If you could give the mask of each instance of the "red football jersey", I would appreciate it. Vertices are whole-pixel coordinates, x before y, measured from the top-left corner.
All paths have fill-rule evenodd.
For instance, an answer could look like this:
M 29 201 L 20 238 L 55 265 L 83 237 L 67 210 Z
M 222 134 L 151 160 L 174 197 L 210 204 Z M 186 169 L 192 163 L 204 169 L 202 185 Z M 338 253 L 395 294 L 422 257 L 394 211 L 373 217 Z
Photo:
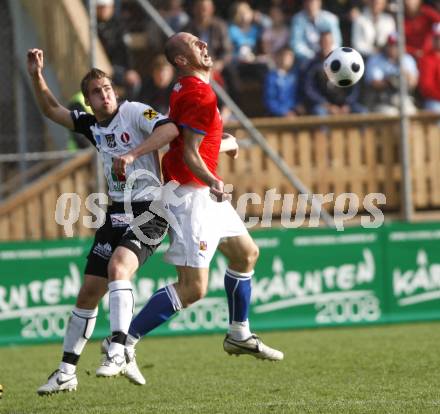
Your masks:
M 196 77 L 188 76 L 180 79 L 174 87 L 170 99 L 170 109 L 169 118 L 178 126 L 180 133 L 171 143 L 169 149 L 162 159 L 162 166 L 165 182 L 175 180 L 181 184 L 194 183 L 204 186 L 208 185 L 196 177 L 186 164 L 183 157 L 184 142 L 183 129 L 187 128 L 205 136 L 199 148 L 199 152 L 207 167 L 213 175 L 217 176 L 216 172 L 223 129 L 222 121 L 217 106 L 217 98 L 210 85 Z

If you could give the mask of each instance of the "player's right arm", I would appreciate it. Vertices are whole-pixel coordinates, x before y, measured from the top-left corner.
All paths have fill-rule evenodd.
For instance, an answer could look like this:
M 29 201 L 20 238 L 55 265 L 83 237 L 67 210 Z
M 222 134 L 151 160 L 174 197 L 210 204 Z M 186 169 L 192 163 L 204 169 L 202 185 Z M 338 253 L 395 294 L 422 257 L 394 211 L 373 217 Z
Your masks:
M 27 55 L 27 62 L 28 72 L 31 78 L 37 101 L 40 108 L 44 115 L 53 121 L 71 130 L 75 127 L 69 110 L 60 104 L 49 89 L 42 73 L 44 62 L 43 51 L 39 49 L 29 49 Z

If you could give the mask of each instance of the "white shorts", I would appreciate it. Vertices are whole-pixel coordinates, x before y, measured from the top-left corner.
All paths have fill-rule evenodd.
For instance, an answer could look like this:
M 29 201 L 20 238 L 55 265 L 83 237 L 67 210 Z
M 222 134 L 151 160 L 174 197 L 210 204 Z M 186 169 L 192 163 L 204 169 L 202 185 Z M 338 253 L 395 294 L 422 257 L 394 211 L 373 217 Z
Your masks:
M 219 202 L 213 201 L 209 195 L 209 188 L 181 185 L 174 190 L 181 204 L 177 206 L 170 205 L 171 218 L 176 220 L 175 224 L 171 223 L 169 228 L 170 246 L 163 259 L 169 263 L 180 266 L 187 266 L 199 268 L 208 268 L 211 260 L 221 239 L 243 235 L 248 233 L 243 222 L 229 201 Z

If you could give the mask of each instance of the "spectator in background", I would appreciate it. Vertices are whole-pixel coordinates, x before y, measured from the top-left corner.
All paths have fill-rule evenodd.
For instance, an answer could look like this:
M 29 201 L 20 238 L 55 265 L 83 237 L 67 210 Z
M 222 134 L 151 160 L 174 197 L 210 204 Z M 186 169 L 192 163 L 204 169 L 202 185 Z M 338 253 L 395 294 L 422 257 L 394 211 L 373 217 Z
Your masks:
M 137 2 L 130 0 L 126 0 L 123 4 L 125 9 L 131 8 L 138 15 L 129 15 L 127 20 L 131 26 L 134 26 L 133 21 L 137 19 L 141 20 L 142 24 L 138 26 L 136 31 L 144 32 L 146 40 L 145 50 L 143 56 L 144 63 L 143 66 L 144 73 L 151 73 L 151 64 L 155 56 L 163 53 L 165 44 L 168 37 L 163 31 L 161 27 L 149 16 L 144 16 L 145 12 L 137 10 L 135 6 Z M 161 17 L 168 23 L 173 30 L 177 32 L 181 31 L 183 27 L 187 25 L 190 19 L 187 13 L 182 7 L 182 0 L 151 0 L 152 5 L 156 8 Z
M 433 28 L 433 46 L 432 50 L 424 54 L 419 61 L 420 78 L 419 85 L 419 91 L 424 100 L 424 108 L 430 111 L 436 112 L 440 112 L 440 23 L 436 23 Z
M 396 31 L 396 24 L 392 15 L 385 12 L 387 5 L 387 0 L 368 0 L 367 4 L 360 15 L 353 21 L 352 34 L 352 46 L 365 57 L 378 52 L 386 44 L 388 36 Z
M 388 38 L 386 45 L 381 52 L 373 55 L 367 60 L 365 77 L 366 89 L 366 94 L 365 98 L 370 109 L 374 112 L 379 112 L 391 115 L 398 115 L 399 107 L 399 78 L 400 74 L 399 65 L 398 38 L 397 33 L 392 33 Z M 406 53 L 403 58 L 404 74 L 406 78 L 409 92 L 413 92 L 417 85 L 419 76 L 416 61 L 410 54 Z M 410 94 L 404 98 L 404 103 L 408 114 L 412 114 L 416 112 L 416 108 Z
M 114 0 L 96 0 L 97 26 L 98 36 L 113 67 L 113 80 L 116 86 L 122 89 L 122 94 L 128 99 L 134 99 L 139 92 L 141 85 L 141 78 L 137 71 L 132 68 L 131 57 L 128 49 L 124 41 L 124 31 L 120 20 L 116 17 L 115 13 Z
M 233 57 L 236 62 L 247 63 L 252 63 L 256 61 L 258 51 L 259 43 L 261 39 L 262 31 L 261 27 L 254 22 L 254 11 L 247 2 L 239 1 L 232 5 L 231 10 L 231 22 L 228 29 L 230 38 L 233 46 Z
M 298 84 L 299 82 L 298 71 L 294 69 L 294 63 L 295 59 L 293 51 L 290 48 L 286 47 L 276 53 L 275 61 L 276 67 L 268 72 L 266 76 L 263 91 L 265 108 L 271 116 L 293 116 L 304 112 L 299 104 Z
M 173 85 L 174 75 L 175 77 L 174 69 L 163 54 L 155 57 L 152 65 L 151 76 L 143 82 L 141 91 L 139 95 L 139 101 L 146 102 L 157 111 L 163 114 L 168 114 L 169 110 L 169 100 Z
M 418 60 L 424 52 L 429 50 L 431 45 L 431 31 L 434 23 L 440 22 L 440 13 L 430 6 L 422 4 L 422 0 L 405 0 L 405 22 L 404 22 L 406 41 L 406 50 Z
M 319 53 L 320 47 L 320 32 L 332 32 L 333 45 L 332 49 L 341 46 L 341 35 L 338 17 L 331 13 L 322 9 L 322 0 L 304 0 L 303 10 L 294 15 L 291 22 L 291 29 L 290 46 L 294 51 L 297 59 L 302 62 L 313 59 Z
M 275 6 L 281 7 L 285 16 L 290 17 L 301 9 L 302 0 L 246 0 L 254 10 L 259 10 L 264 13 L 268 13 L 270 7 Z M 216 7 L 220 14 L 226 18 L 228 15 L 228 11 L 231 12 L 229 8 L 232 1 L 216 0 Z
M 228 27 L 225 21 L 220 18 L 215 16 L 215 5 L 213 0 L 194 0 L 192 8 L 192 19 L 189 23 L 183 30 L 196 36 L 208 44 L 210 55 L 213 59 L 213 63 L 212 78 L 230 93 L 234 94 L 234 91 L 239 87 L 234 85 L 234 81 L 238 84 L 238 74 L 228 66 L 232 59 L 232 46 L 228 32 Z M 219 107 L 224 123 L 228 120 L 231 114 L 229 109 L 219 101 Z
M 254 20 L 254 11 L 247 2 L 239 1 L 233 4 L 231 8 L 231 20 L 228 30 L 233 48 L 233 56 L 232 61 L 227 70 L 228 76 L 228 84 L 231 95 L 241 106 L 246 105 L 245 100 L 249 98 L 243 94 L 244 89 L 250 85 L 257 85 L 261 88 L 267 69 L 267 58 L 259 53 L 259 49 L 261 42 L 262 29 Z M 246 78 L 246 84 L 242 81 Z
M 185 11 L 182 6 L 182 0 L 161 0 L 158 6 L 159 11 L 162 16 L 165 20 L 175 32 L 179 32 L 189 23 L 190 19 L 188 15 Z
M 323 8 L 339 17 L 339 25 L 341 30 L 342 40 L 342 44 L 345 46 L 350 46 L 351 42 L 352 24 L 359 14 L 364 1 L 360 0 L 323 0 Z
M 299 11 L 300 11 L 302 5 L 302 1 L 296 0 L 269 0 L 269 8 L 273 6 L 280 7 L 282 10 L 284 15 L 288 18 L 290 18 L 295 13 Z M 261 3 L 265 4 L 267 0 L 262 0 Z
M 227 25 L 223 20 L 215 16 L 215 6 L 213 0 L 195 0 L 193 4 L 193 18 L 183 30 L 183 31 L 191 33 L 199 38 L 208 44 L 209 51 L 214 63 L 214 78 L 218 81 L 218 75 L 222 73 L 226 65 L 231 61 L 232 55 L 232 46 L 229 38 Z
M 330 115 L 354 113 L 365 112 L 364 108 L 359 102 L 359 96 L 360 90 L 359 83 L 349 88 L 341 88 L 334 85 L 329 82 L 323 70 L 323 63 L 326 57 L 333 49 L 334 41 L 332 32 L 328 31 L 324 31 L 320 35 L 319 41 L 320 49 L 317 56 L 310 62 L 305 71 L 304 86 L 304 93 L 309 113 L 316 115 Z
M 263 53 L 271 57 L 272 62 L 273 61 L 277 53 L 288 45 L 289 37 L 289 29 L 286 23 L 284 15 L 281 7 L 277 6 L 272 6 L 269 11 L 269 16 L 272 22 L 272 26 L 264 30 L 262 36 L 262 49 Z

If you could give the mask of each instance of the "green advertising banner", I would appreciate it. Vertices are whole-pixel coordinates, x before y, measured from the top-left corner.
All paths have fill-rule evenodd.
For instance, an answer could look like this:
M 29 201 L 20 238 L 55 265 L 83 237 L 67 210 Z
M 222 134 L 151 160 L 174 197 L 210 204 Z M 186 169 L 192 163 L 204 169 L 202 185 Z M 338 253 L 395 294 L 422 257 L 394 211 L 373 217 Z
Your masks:
M 385 229 L 385 244 L 387 248 L 387 259 L 385 264 L 386 274 L 388 305 L 387 313 L 389 321 L 403 321 L 439 319 L 440 315 L 440 223 L 422 223 L 417 225 L 405 224 L 390 226 Z
M 287 328 L 371 323 L 381 321 L 383 317 L 384 287 L 382 269 L 383 256 L 380 235 L 378 231 L 355 228 L 351 228 L 341 232 L 319 229 L 293 230 L 275 230 L 253 233 L 260 247 L 260 257 L 253 283 L 252 312 L 252 326 L 259 329 Z
M 81 285 L 87 255 L 92 243 L 92 239 L 67 239 L 58 241 L 9 243 L 0 245 L 0 344 L 27 342 L 44 342 L 63 338 L 68 319 Z M 175 272 L 173 267 L 163 263 L 160 252 L 140 269 L 133 282 L 134 296 L 139 309 L 158 288 L 175 280 Z M 108 294 L 101 301 L 94 337 L 103 337 L 109 334 L 108 303 Z M 165 242 L 161 248 L 161 252 L 168 247 Z M 167 333 L 170 329 L 162 329 Z
M 253 236 L 260 248 L 260 255 L 254 276 L 250 316 L 251 328 L 255 331 L 307 327 L 368 324 L 391 321 L 440 319 L 440 223 L 410 225 L 397 223 L 376 229 L 348 228 L 342 232 L 326 229 L 274 229 L 253 231 Z M 69 239 L 56 241 L 0 243 L 0 345 L 60 341 L 63 337 L 70 312 L 80 287 L 87 254 L 92 243 L 92 239 Z M 226 331 L 228 324 L 228 311 L 223 282 L 227 262 L 221 254 L 217 254 L 212 262 L 207 296 L 175 317 L 152 333 L 156 335 L 168 335 Z M 138 272 L 133 282 L 137 311 L 143 306 L 155 290 L 176 280 L 175 268 L 163 262 L 162 255 L 169 245 L 165 241 L 157 252 Z M 93 337 L 100 338 L 109 334 L 108 299 L 105 295 L 100 306 L 98 319 Z

